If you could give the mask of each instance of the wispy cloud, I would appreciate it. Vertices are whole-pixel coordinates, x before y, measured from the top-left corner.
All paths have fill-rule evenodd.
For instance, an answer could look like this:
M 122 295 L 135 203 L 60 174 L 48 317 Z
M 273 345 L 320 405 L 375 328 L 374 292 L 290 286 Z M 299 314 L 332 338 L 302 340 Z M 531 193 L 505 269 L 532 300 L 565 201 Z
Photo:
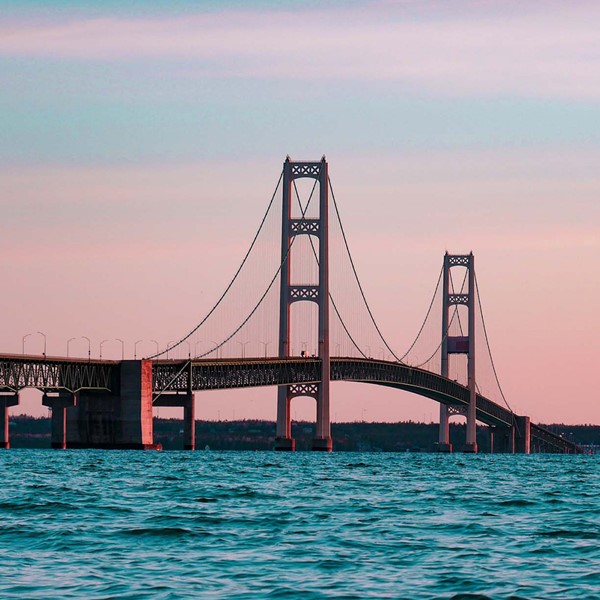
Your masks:
M 187 70 L 206 77 L 245 77 L 323 80 L 399 81 L 409 89 L 454 95 L 486 95 L 490 94 L 597 99 L 600 95 L 600 49 L 596 25 L 600 20 L 600 4 L 536 5 L 536 9 L 517 7 L 503 14 L 482 10 L 451 15 L 432 6 L 417 17 L 407 15 L 402 3 L 371 4 L 368 9 L 342 8 L 296 12 L 286 11 L 229 11 L 172 18 L 112 18 L 72 20 L 50 24 L 11 23 L 0 27 L 0 57 L 23 56 L 42 58 L 115 61 L 148 59 L 179 61 Z

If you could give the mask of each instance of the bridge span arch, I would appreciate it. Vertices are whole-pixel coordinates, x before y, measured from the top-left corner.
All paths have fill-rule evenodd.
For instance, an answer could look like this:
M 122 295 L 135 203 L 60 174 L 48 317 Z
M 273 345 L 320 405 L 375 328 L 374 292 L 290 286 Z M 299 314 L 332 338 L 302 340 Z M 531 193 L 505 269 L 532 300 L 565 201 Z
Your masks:
M 297 385 L 318 383 L 320 379 L 320 360 L 315 358 L 293 358 L 281 358 L 192 361 L 192 391 L 283 385 Z M 385 386 L 417 394 L 447 405 L 459 408 L 467 406 L 469 402 L 469 390 L 461 384 L 431 372 L 396 362 L 348 357 L 344 358 L 331 358 L 331 381 L 357 382 Z M 188 375 L 181 361 L 154 361 L 154 389 L 156 394 L 182 393 L 189 389 Z M 477 419 L 486 424 L 496 426 L 512 426 L 514 417 L 511 412 L 483 396 L 477 395 Z

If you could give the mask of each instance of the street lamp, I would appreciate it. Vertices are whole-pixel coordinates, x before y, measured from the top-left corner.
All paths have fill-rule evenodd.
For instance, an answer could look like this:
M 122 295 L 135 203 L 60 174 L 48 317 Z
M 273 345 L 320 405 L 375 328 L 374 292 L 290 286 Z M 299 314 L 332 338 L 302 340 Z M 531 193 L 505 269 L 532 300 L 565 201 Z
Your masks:
M 259 343 L 263 344 L 264 348 L 264 356 L 266 359 L 267 355 L 267 348 L 270 343 L 271 342 L 266 342 L 262 341 Z
M 367 357 L 371 358 L 371 347 L 367 345 L 366 347 L 367 351 Z
M 30 332 L 22 337 L 22 354 L 25 354 L 25 342 L 26 338 L 32 335 Z
M 249 343 L 250 343 L 249 341 L 245 341 L 245 342 L 238 341 L 237 343 L 241 345 L 241 357 L 242 359 L 245 358 L 245 346 Z
M 100 361 L 102 358 L 102 347 L 104 343 L 110 341 L 106 339 L 100 342 L 99 351 L 99 355 Z
M 137 340 L 134 344 L 134 360 L 136 360 L 137 356 L 137 345 L 143 341 L 144 340 Z
M 149 341 L 155 343 L 156 347 L 156 355 L 160 354 L 159 353 L 159 342 L 153 339 Z
M 81 336 L 82 339 L 86 339 L 88 343 L 88 361 L 92 360 L 91 359 L 91 342 L 89 337 L 85 336 Z
M 216 356 L 217 360 L 219 357 L 219 344 L 213 340 L 211 340 L 211 343 L 215 345 Z M 222 355 L 222 350 L 221 352 L 221 357 Z
M 385 354 L 385 349 L 383 347 L 379 347 L 379 348 L 381 351 L 381 359 L 384 360 Z
M 166 357 L 167 361 L 169 359 L 169 355 L 170 345 L 175 343 L 175 340 L 171 340 L 167 342 Z
M 184 343 L 186 343 L 188 347 L 188 359 L 191 358 L 191 346 L 189 341 L 188 340 L 184 340 Z
M 67 359 L 69 356 L 69 346 L 70 342 L 76 339 L 77 338 L 73 337 L 67 340 L 67 355 L 66 353 Z
M 122 339 L 118 338 L 116 338 L 116 341 L 119 341 L 121 343 L 122 355 L 122 360 L 124 360 L 124 341 Z
M 197 350 L 198 344 L 203 342 L 203 340 L 197 340 L 194 345 L 194 355 L 196 356 L 198 355 L 198 351 Z
M 46 334 L 40 331 L 36 332 L 44 337 L 44 345 L 43 356 L 45 359 L 46 355 L 46 345 L 47 339 Z

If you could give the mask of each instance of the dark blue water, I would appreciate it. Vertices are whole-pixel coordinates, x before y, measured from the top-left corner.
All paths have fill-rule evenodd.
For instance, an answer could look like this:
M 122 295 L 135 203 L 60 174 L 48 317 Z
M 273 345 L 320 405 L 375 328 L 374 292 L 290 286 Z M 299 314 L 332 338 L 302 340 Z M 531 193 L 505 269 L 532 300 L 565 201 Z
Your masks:
M 382 597 L 395 598 L 600 598 L 600 468 L 597 456 L 522 456 L 337 453 L 332 454 L 245 452 L 155 452 L 10 450 L 0 453 L 0 473 L 3 484 L 0 496 L 0 598 L 348 598 Z

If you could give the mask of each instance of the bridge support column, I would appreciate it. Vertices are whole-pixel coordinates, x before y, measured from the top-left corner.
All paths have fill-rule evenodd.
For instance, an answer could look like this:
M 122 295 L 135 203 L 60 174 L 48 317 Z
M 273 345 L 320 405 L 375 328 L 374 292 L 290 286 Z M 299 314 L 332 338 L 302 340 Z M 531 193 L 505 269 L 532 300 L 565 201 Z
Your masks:
M 278 388 L 277 409 L 277 419 L 276 428 L 275 451 L 295 451 L 296 446 L 295 439 L 291 437 L 291 399 L 288 386 L 281 386 Z
M 497 426 L 495 427 L 490 427 L 490 451 L 493 453 L 514 453 L 515 445 L 515 431 L 513 427 L 509 426 Z
M 76 405 L 76 399 L 75 394 L 65 391 L 57 392 L 44 392 L 42 400 L 42 405 L 51 408 L 51 447 L 57 449 L 67 449 L 67 408 L 72 407 Z
M 18 393 L 11 392 L 7 393 L 0 393 L 0 449 L 10 449 L 9 428 L 9 418 L 8 411 L 9 407 L 18 405 Z
M 183 450 L 195 450 L 196 446 L 195 417 L 195 401 L 193 392 L 187 395 L 184 405 L 184 429 Z
M 153 398 L 152 365 L 152 360 L 124 360 L 121 364 L 120 394 L 115 443 L 115 448 L 130 449 L 157 449 L 153 441 L 153 426 L 152 403 Z
M 531 450 L 530 438 L 530 417 L 524 416 L 515 417 L 514 433 L 515 443 L 515 452 L 529 454 Z
M 452 444 L 450 443 L 449 426 L 449 415 L 448 406 L 444 404 L 440 404 L 440 416 L 439 433 L 438 452 L 452 452 Z
M 195 436 L 195 401 L 193 392 L 189 391 L 181 393 L 163 393 L 153 403 L 154 407 L 172 407 L 183 408 L 183 450 L 195 450 L 196 443 Z

